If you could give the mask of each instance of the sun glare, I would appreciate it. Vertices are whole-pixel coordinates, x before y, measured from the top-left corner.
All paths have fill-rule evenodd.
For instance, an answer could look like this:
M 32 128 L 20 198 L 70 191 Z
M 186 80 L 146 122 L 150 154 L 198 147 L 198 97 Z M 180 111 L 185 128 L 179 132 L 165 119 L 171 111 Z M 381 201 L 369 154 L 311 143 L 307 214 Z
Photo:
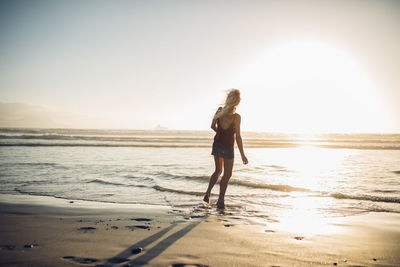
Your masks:
M 286 211 L 278 216 L 279 224 L 274 225 L 277 230 L 281 230 L 296 233 L 300 235 L 299 238 L 303 238 L 305 234 L 307 239 L 313 236 L 320 234 L 331 234 L 340 231 L 341 229 L 331 222 L 335 219 L 330 219 L 325 217 L 318 211 L 321 207 L 321 203 L 319 201 L 312 198 L 306 198 L 298 197 L 292 200 L 292 208 L 288 211 Z
M 247 122 L 246 129 L 260 131 L 306 132 L 310 133 L 323 132 L 375 132 L 385 128 L 383 108 L 378 91 L 371 78 L 360 65 L 347 53 L 331 45 L 317 42 L 305 41 L 298 41 L 279 46 L 273 49 L 269 49 L 235 75 L 234 84 L 243 89 L 243 102 L 241 111 L 247 115 Z

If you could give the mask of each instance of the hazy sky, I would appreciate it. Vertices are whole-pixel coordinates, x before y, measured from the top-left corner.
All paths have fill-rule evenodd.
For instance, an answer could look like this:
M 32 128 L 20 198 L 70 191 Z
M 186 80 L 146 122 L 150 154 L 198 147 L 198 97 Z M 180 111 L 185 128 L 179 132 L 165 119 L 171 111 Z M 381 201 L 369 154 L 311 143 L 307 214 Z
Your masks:
M 0 123 L 4 126 L 106 128 L 152 128 L 158 124 L 174 129 L 209 129 L 211 116 L 224 98 L 224 90 L 234 87 L 242 91 L 242 102 L 238 110 L 242 116 L 243 130 L 260 131 L 319 132 L 400 132 L 400 25 L 400 1 L 350 1 L 214 1 L 151 1 L 12 1 L 0 1 L 0 96 L 1 106 Z

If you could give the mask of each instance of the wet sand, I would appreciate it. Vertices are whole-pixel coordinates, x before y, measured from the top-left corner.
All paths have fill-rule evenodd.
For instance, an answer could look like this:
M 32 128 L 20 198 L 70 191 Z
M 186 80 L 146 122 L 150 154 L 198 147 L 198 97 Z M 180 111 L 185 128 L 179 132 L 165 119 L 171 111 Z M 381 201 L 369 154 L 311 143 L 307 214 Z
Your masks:
M 330 225 L 335 230 L 324 233 L 300 234 L 295 231 L 279 230 L 279 222 L 269 225 L 262 225 L 225 213 L 209 213 L 197 206 L 189 212 L 156 206 L 98 204 L 34 197 L 7 201 L 2 197 L 0 205 L 0 265 L 5 266 L 173 266 L 368 266 L 400 266 L 400 214 L 380 213 L 370 213 L 331 220 Z

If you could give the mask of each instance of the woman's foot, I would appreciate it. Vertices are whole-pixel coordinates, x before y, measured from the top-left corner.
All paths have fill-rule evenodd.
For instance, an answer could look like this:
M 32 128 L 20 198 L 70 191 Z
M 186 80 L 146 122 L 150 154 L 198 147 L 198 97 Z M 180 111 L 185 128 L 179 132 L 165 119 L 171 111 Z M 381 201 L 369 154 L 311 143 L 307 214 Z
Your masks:
M 203 199 L 203 201 L 209 204 L 209 200 L 210 194 L 208 194 L 206 193 Z
M 225 200 L 221 200 L 219 199 L 217 203 L 217 208 L 220 209 L 224 209 L 225 208 L 224 201 Z

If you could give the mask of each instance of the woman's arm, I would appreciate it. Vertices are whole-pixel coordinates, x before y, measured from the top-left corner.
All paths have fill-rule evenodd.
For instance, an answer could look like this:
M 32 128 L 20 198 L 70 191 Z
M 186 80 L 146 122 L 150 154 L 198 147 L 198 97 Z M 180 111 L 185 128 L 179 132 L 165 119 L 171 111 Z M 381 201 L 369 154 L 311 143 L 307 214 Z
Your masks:
M 211 128 L 216 132 L 217 132 L 217 126 L 216 128 L 217 119 L 213 119 L 211 124 Z
M 235 128 L 236 140 L 241 156 L 244 165 L 248 163 L 248 160 L 244 153 L 242 140 L 241 136 L 240 131 L 241 118 L 239 114 L 237 114 L 235 121 Z
M 216 128 L 217 119 L 213 119 L 211 124 L 211 128 L 216 132 L 217 132 L 217 126 Z M 217 114 L 222 108 L 223 107 L 219 107 L 215 114 Z

